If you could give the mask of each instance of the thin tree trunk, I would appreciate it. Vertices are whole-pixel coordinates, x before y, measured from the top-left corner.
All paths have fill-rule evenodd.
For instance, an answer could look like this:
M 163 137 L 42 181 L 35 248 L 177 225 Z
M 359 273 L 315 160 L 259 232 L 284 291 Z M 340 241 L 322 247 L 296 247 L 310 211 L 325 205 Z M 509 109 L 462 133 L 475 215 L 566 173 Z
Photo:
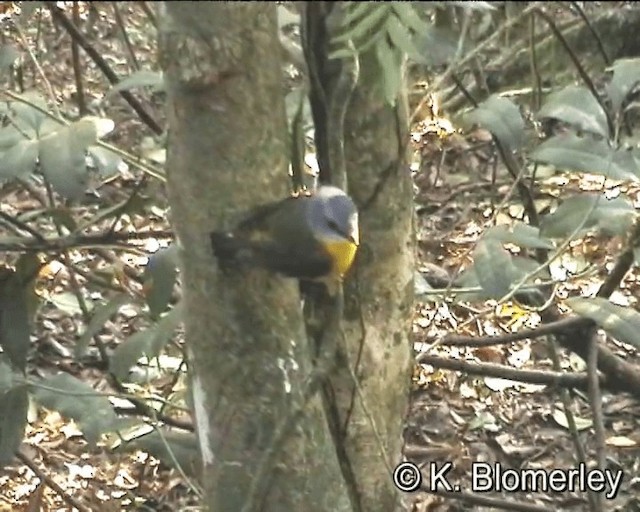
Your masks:
M 402 90 L 399 106 L 394 109 L 385 103 L 380 89 L 381 74 L 373 51 L 360 56 L 360 73 L 344 121 L 345 162 L 348 190 L 359 206 L 361 241 L 356 264 L 345 286 L 345 309 L 342 324 L 346 343 L 339 358 L 340 367 L 325 388 L 324 398 L 343 472 L 356 510 L 364 512 L 389 512 L 398 507 L 398 493 L 393 484 L 391 473 L 401 456 L 403 422 L 407 408 L 411 373 L 412 349 L 409 340 L 414 292 L 413 283 L 414 254 L 412 186 L 406 156 L 408 137 L 406 90 Z M 316 131 L 316 142 L 322 182 L 341 180 L 340 169 L 335 168 L 335 148 L 329 147 L 337 123 L 331 117 L 333 101 L 345 94 L 344 77 L 336 59 L 328 59 L 330 35 L 325 23 L 335 4 L 325 2 L 307 3 L 303 42 L 311 76 L 311 99 Z

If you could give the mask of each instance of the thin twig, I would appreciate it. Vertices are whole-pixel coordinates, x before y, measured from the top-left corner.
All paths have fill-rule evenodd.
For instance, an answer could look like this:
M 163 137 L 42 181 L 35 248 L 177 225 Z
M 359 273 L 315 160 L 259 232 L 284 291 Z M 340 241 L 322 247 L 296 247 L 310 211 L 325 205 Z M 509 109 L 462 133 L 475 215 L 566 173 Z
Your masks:
M 71 48 L 72 52 L 72 62 L 74 75 L 76 86 L 76 101 L 78 108 L 79 115 L 83 116 L 87 114 L 87 108 L 84 91 L 82 71 L 81 67 L 79 47 L 76 40 L 72 39 L 72 44 Z M 80 21 L 79 10 L 79 2 L 74 2 L 72 7 L 73 11 L 73 19 L 75 24 L 79 25 Z

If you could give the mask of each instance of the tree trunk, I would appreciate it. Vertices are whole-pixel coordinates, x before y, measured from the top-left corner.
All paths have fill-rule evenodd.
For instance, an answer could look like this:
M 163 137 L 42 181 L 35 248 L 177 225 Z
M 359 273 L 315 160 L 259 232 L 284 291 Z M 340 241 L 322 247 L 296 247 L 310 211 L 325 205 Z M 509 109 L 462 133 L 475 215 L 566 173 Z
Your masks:
M 405 88 L 395 109 L 385 103 L 381 89 L 381 73 L 373 51 L 360 55 L 360 73 L 344 121 L 346 173 L 349 193 L 357 203 L 360 215 L 361 240 L 356 265 L 345 285 L 345 309 L 342 325 L 347 343 L 339 360 L 340 368 L 331 378 L 324 395 L 326 409 L 334 426 L 333 432 L 342 467 L 356 510 L 370 512 L 389 512 L 398 507 L 398 496 L 390 473 L 401 457 L 403 421 L 407 408 L 411 375 L 412 350 L 410 340 L 414 292 L 413 277 L 414 259 L 413 204 L 412 184 L 407 162 L 408 127 Z M 304 43 L 312 81 L 311 99 L 316 131 L 316 143 L 322 178 L 328 175 L 333 182 L 340 179 L 328 146 L 332 131 L 330 110 L 333 100 L 344 93 L 344 80 L 336 60 L 327 58 L 330 47 L 326 21 L 334 6 L 327 2 L 307 3 Z
M 313 397 L 273 463 L 263 463 L 265 453 L 275 450 L 274 433 L 302 402 L 303 385 L 311 370 L 308 345 L 304 331 L 298 290 L 294 283 L 260 271 L 221 273 L 212 254 L 208 233 L 227 226 L 241 212 L 259 203 L 282 198 L 287 192 L 287 134 L 275 6 L 269 3 L 223 3 L 167 2 L 160 30 L 160 55 L 167 82 L 170 135 L 167 169 L 172 221 L 180 241 L 185 309 L 185 323 L 195 415 L 202 459 L 205 500 L 210 511 L 241 511 L 248 500 L 255 504 L 250 510 L 273 511 L 351 511 L 319 396 Z M 259 477 L 261 493 L 251 489 L 257 475 L 267 468 L 268 479 Z

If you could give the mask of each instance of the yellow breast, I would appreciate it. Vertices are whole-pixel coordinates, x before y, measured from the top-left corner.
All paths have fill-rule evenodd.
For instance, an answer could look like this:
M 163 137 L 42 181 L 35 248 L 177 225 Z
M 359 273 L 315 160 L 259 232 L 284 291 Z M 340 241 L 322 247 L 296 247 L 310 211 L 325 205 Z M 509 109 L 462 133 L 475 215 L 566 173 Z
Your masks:
M 324 242 L 323 244 L 328 253 L 330 254 L 333 261 L 332 273 L 337 275 L 341 278 L 345 275 L 353 263 L 357 251 L 358 245 L 346 240 L 344 241 L 338 241 Z

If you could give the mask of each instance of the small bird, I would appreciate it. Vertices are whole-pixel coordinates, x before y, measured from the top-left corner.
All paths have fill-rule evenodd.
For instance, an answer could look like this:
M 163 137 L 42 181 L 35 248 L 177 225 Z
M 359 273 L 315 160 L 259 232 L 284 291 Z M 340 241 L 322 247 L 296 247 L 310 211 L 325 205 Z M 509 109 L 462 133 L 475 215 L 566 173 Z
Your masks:
M 340 282 L 353 263 L 359 245 L 358 216 L 355 204 L 345 192 L 335 186 L 321 186 L 307 196 L 303 194 L 253 208 L 237 226 L 228 232 L 213 232 L 211 237 L 214 253 L 223 268 L 231 266 L 258 266 L 285 276 L 305 280 L 314 280 Z

